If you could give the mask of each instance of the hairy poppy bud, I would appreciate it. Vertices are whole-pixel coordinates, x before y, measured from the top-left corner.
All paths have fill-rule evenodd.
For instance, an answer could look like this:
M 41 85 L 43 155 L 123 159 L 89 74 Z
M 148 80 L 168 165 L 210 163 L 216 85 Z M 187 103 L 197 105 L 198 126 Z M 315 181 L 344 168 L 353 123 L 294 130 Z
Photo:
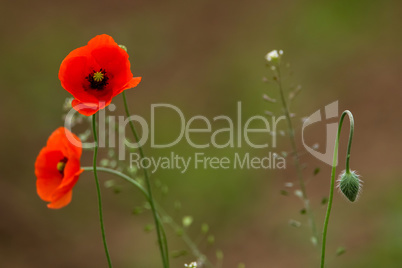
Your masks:
M 362 181 L 359 178 L 355 171 L 351 171 L 349 172 L 343 171 L 340 176 L 338 180 L 338 187 L 343 194 L 352 202 L 353 202 L 357 199 L 362 187 L 361 185 Z

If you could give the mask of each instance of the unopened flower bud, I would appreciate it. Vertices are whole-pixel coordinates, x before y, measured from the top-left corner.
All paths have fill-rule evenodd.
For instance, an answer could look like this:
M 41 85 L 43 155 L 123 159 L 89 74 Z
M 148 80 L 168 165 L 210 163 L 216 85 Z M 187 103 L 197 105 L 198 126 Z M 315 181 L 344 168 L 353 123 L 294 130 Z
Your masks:
M 123 45 L 120 45 L 118 46 L 127 52 L 127 47 Z
M 338 181 L 338 187 L 343 194 L 352 202 L 356 201 L 361 191 L 361 187 L 362 182 L 359 178 L 359 174 L 358 176 L 355 171 L 351 171 L 349 172 L 343 171 L 340 175 Z

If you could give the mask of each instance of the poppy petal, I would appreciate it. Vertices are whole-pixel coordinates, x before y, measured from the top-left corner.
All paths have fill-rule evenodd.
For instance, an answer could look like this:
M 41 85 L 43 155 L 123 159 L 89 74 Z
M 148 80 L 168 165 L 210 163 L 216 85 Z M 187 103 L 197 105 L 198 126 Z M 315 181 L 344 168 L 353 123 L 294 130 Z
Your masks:
M 120 94 L 123 91 L 127 89 L 133 88 L 135 87 L 141 82 L 142 78 L 140 77 L 133 77 L 121 90 L 116 93 L 116 95 Z
M 85 170 L 79 170 L 75 175 L 70 177 L 71 178 L 64 178 L 62 184 L 60 184 L 58 188 L 54 191 L 51 197 L 51 200 L 52 202 L 56 200 L 60 199 L 70 191 L 71 191 L 77 182 L 79 178 L 79 175 Z
M 90 116 L 94 114 L 99 110 L 104 108 L 110 104 L 111 102 L 111 98 L 109 101 L 105 102 L 102 101 L 98 103 L 89 103 L 87 102 L 83 103 L 76 99 L 75 98 L 72 102 L 72 107 L 77 111 L 82 114 L 86 116 Z
M 80 160 L 77 158 L 70 157 L 72 158 L 69 158 L 65 166 L 64 171 L 64 176 L 62 181 L 59 186 L 55 191 L 56 192 L 64 192 L 66 191 L 62 189 L 70 188 L 70 189 L 74 186 L 78 179 L 78 177 L 84 170 L 80 168 Z
M 63 154 L 59 151 L 50 151 L 46 148 L 42 149 L 37 158 L 35 165 L 35 174 L 37 178 L 36 187 L 37 185 L 37 192 L 41 199 L 46 201 L 50 201 L 52 193 L 58 188 L 62 180 L 62 174 L 57 170 L 57 166 L 58 162 L 64 158 Z
M 67 205 L 71 202 L 72 198 L 72 190 L 71 190 L 68 192 L 59 199 L 53 201 L 49 204 L 47 206 L 48 208 L 55 209 L 59 209 Z
M 61 82 L 62 87 L 66 90 L 76 98 L 81 100 L 82 99 L 91 102 L 96 102 L 97 98 L 91 94 L 85 89 L 84 85 L 89 83 L 86 79 L 86 77 L 92 70 L 95 63 L 92 63 L 90 59 L 86 56 L 79 56 L 75 57 L 66 58 L 62 63 L 59 72 L 59 79 Z
M 88 48 L 91 49 L 98 47 L 107 45 L 118 46 L 118 45 L 111 36 L 105 34 L 101 34 L 96 36 L 89 41 L 87 45 Z
M 108 88 L 115 89 L 115 88 L 119 89 L 123 87 L 133 76 L 130 69 L 130 63 L 128 60 L 128 54 L 124 50 L 117 46 L 104 46 L 99 48 L 94 49 L 91 53 L 98 65 L 103 67 L 102 68 L 106 71 L 106 75 L 110 76 Z
M 80 140 L 77 136 L 67 129 L 63 127 L 60 127 L 54 131 L 48 139 L 46 147 L 49 150 L 60 150 L 64 156 L 70 155 L 73 154 L 77 157 L 79 158 L 81 156 L 82 152 L 82 144 Z

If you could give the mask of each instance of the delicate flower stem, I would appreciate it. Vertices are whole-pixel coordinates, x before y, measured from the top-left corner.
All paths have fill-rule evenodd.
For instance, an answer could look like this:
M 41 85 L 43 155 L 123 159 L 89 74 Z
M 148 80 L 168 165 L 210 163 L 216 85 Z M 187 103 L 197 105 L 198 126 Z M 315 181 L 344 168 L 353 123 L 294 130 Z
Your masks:
M 112 268 L 111 258 L 110 257 L 106 240 L 103 218 L 102 205 L 101 193 L 97 174 L 97 165 L 96 167 L 97 160 L 98 146 L 98 142 L 96 124 L 96 115 L 95 113 L 92 117 L 92 124 L 94 140 L 95 145 L 94 149 L 93 164 L 94 177 L 95 179 L 97 192 L 98 200 L 99 218 L 103 242 L 105 254 L 107 259 L 109 268 Z
M 191 239 L 184 230 L 182 230 L 181 237 L 190 249 L 193 255 L 199 259 L 206 267 L 213 267 L 211 263 L 206 256 L 201 253 L 197 246 Z M 176 231 L 180 229 L 182 229 L 182 227 L 178 224 L 160 207 L 156 204 L 158 206 L 158 210 L 164 215 L 164 217 L 168 218 L 168 222 L 173 230 Z
M 290 141 L 292 148 L 292 153 L 296 169 L 303 200 L 305 206 L 306 212 L 309 218 L 309 221 L 311 228 L 313 236 L 316 240 L 319 244 L 318 238 L 318 234 L 316 225 L 313 213 L 310 204 L 307 194 L 301 166 L 297 149 L 295 138 L 294 129 L 291 118 L 288 104 L 285 97 L 284 92 L 282 85 L 280 66 L 278 66 L 277 71 L 278 75 L 276 80 L 279 88 L 281 100 L 284 110 L 289 132 Z
M 101 167 L 96 167 L 96 170 L 108 173 L 113 174 L 120 177 L 129 182 L 135 186 L 143 193 L 147 200 L 148 202 L 149 200 L 149 196 L 147 191 L 142 187 L 140 183 L 139 183 L 135 180 L 131 178 L 125 174 L 113 169 Z M 83 170 L 88 171 L 94 171 L 94 167 L 81 167 Z
M 148 170 L 145 168 L 143 168 L 145 180 L 146 185 L 149 197 L 149 201 L 155 222 L 158 239 L 158 242 L 163 262 L 164 267 L 167 268 L 169 267 L 169 255 L 167 242 L 163 226 L 158 216 L 158 215 L 153 197 L 152 192 Z M 139 138 L 134 125 L 130 119 L 129 121 L 129 125 L 137 143 L 139 142 Z M 130 114 L 126 98 L 124 91 L 122 92 L 126 116 L 130 118 Z M 144 158 L 144 153 L 142 148 L 139 144 L 138 148 L 140 155 L 141 159 Z
M 342 113 L 340 118 L 337 135 L 335 143 L 333 159 L 331 178 L 330 191 L 327 209 L 323 230 L 322 244 L 321 263 L 321 268 L 324 268 L 325 264 L 325 260 L 326 240 L 329 219 L 332 207 L 333 199 L 333 194 L 335 186 L 335 178 L 337 162 L 338 154 L 339 140 L 343 122 L 345 116 L 348 115 L 350 123 L 350 130 L 347 150 L 346 163 L 346 172 L 348 173 L 350 172 L 349 167 L 350 152 L 354 130 L 354 121 L 352 113 L 347 110 Z
M 140 190 L 144 195 L 149 203 L 150 200 L 148 193 L 137 181 L 131 178 L 125 174 L 120 172 L 113 169 L 101 167 L 97 167 L 97 170 L 116 175 L 122 178 L 132 184 Z M 212 265 L 205 255 L 200 252 L 197 247 L 188 236 L 184 230 L 183 231 L 182 236 L 183 240 L 192 251 L 193 255 L 202 260 L 207 267 L 212 267 Z M 168 218 L 168 222 L 175 231 L 181 228 L 159 205 L 155 201 L 155 205 L 163 216 L 164 218 Z M 81 167 L 86 171 L 94 171 L 93 167 Z
M 132 184 L 140 190 L 144 195 L 147 201 L 150 202 L 150 197 L 147 191 L 142 187 L 140 183 L 139 183 L 135 180 L 131 178 L 125 174 L 113 169 L 101 167 L 96 167 L 97 170 L 112 174 L 113 174 L 122 178 Z M 94 171 L 94 168 L 92 167 L 83 167 L 81 168 L 87 171 Z M 163 229 L 162 230 L 162 234 L 164 238 L 165 239 L 166 239 L 166 235 Z M 161 221 L 160 217 L 158 215 L 158 221 Z

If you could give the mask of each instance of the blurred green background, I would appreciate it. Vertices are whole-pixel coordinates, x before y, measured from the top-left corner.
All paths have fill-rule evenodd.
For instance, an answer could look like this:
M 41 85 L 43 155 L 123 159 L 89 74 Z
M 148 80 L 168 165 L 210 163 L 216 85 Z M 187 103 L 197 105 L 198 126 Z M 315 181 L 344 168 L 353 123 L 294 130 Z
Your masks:
M 69 95 L 60 85 L 57 75 L 61 61 L 71 50 L 84 45 L 95 35 L 105 33 L 128 48 L 134 75 L 144 77 L 139 86 L 127 92 L 132 112 L 149 119 L 151 103 L 170 103 L 180 108 L 187 118 L 200 114 L 212 118 L 217 115 L 236 116 L 236 102 L 242 101 L 244 119 L 268 110 L 281 114 L 279 105 L 267 104 L 261 98 L 263 92 L 275 96 L 277 91 L 273 85 L 262 83 L 262 77 L 270 75 L 264 61 L 265 54 L 273 49 L 284 49 L 284 61 L 291 63 L 293 74 L 287 82 L 303 85 L 303 90 L 291 108 L 296 113 L 297 141 L 301 151 L 300 119 L 338 99 L 341 110 L 350 109 L 355 116 L 356 129 L 350 165 L 360 173 L 364 181 L 364 191 L 358 203 L 352 205 L 336 193 L 329 229 L 328 250 L 329 267 L 402 267 L 402 261 L 401 129 L 402 41 L 402 1 L 310 1 L 114 1 L 0 1 L 1 16 L 0 69 L 1 92 L 0 105 L 1 138 L 0 185 L 0 267 L 106 267 L 99 227 L 95 186 L 92 174 L 83 173 L 75 187 L 73 200 L 69 206 L 57 211 L 49 210 L 36 194 L 34 168 L 35 159 L 51 132 L 62 125 L 62 104 Z M 289 197 L 279 194 L 285 182 L 297 182 L 291 160 L 285 170 L 191 170 L 184 174 L 176 170 L 162 170 L 151 177 L 170 188 L 167 196 L 155 187 L 156 198 L 179 223 L 185 215 L 193 215 L 194 221 L 187 231 L 194 240 L 200 240 L 200 249 L 214 262 L 217 248 L 224 252 L 223 267 L 236 267 L 240 261 L 248 267 L 318 267 L 318 251 L 309 243 L 310 235 L 305 216 L 299 214 L 303 203 L 290 191 Z M 149 211 L 135 217 L 131 211 L 145 202 L 139 192 L 131 186 L 116 180 L 123 190 L 118 194 L 103 187 L 105 225 L 112 259 L 116 267 L 161 268 L 155 233 L 143 232 L 144 226 L 153 222 Z M 301 160 L 306 163 L 305 176 L 309 178 L 317 166 L 322 171 L 308 182 L 308 191 L 318 224 L 322 228 L 325 209 L 319 202 L 328 194 L 330 168 L 306 153 Z M 278 149 L 257 150 L 244 146 L 240 148 L 203 150 L 209 156 L 231 156 L 236 152 L 264 155 L 269 151 L 289 151 L 288 137 L 278 137 Z M 171 151 L 184 155 L 192 155 L 196 150 L 184 142 L 168 150 L 145 148 L 147 156 L 167 155 Z M 157 120 L 158 135 L 173 137 L 178 129 L 171 124 L 174 113 Z M 308 130 L 308 141 L 325 145 L 325 121 Z M 216 242 L 208 247 L 200 235 L 200 225 L 207 222 Z M 168 235 L 171 250 L 187 249 L 181 239 L 170 229 Z M 172 267 L 182 267 L 195 259 L 189 255 L 172 260 Z M 345 130 L 341 144 L 340 167 L 343 168 L 347 134 Z M 123 114 L 121 95 L 113 99 L 118 108 L 114 115 Z M 83 165 L 90 166 L 92 154 L 88 151 L 83 154 Z M 332 259 L 339 245 L 347 249 L 346 254 Z M 303 225 L 297 229 L 288 225 L 289 219 L 299 220 Z M 175 200 L 181 200 L 181 211 L 174 211 Z M 207 136 L 198 135 L 198 142 L 207 141 Z M 102 182 L 112 178 L 101 174 Z M 271 138 L 258 136 L 259 141 Z M 216 124 L 214 128 L 227 127 Z

